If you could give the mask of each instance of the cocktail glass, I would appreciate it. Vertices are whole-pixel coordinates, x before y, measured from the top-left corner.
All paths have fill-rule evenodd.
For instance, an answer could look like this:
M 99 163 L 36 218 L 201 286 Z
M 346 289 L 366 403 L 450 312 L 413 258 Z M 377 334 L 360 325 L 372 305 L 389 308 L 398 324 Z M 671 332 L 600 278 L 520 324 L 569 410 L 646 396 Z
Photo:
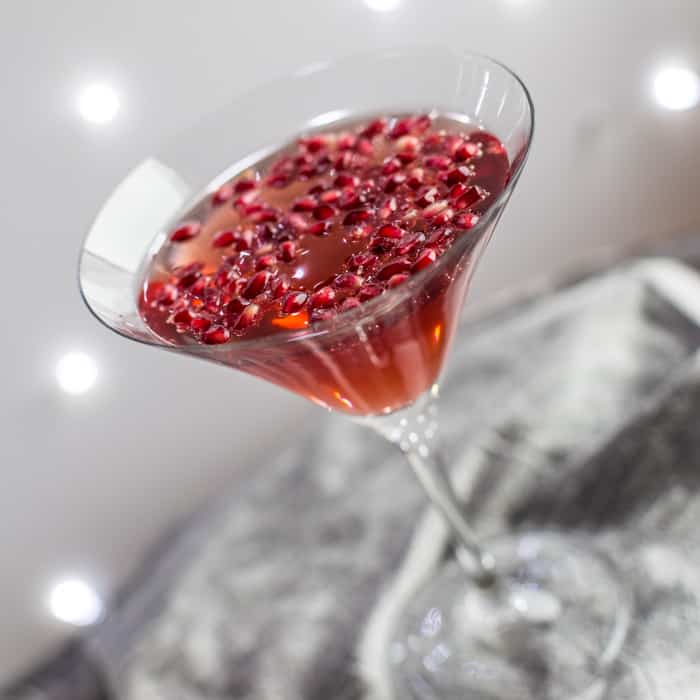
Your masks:
M 437 403 L 439 378 L 473 273 L 522 172 L 532 139 L 534 113 L 529 93 L 518 77 L 499 63 L 483 56 L 430 47 L 380 52 L 312 66 L 246 94 L 214 112 L 135 169 L 114 191 L 85 239 L 80 261 L 80 287 L 86 304 L 99 321 L 126 338 L 226 365 L 262 377 L 375 429 L 404 452 L 421 484 L 454 533 L 457 555 L 411 601 L 394 630 L 393 654 L 385 653 L 397 693 L 423 698 L 523 699 L 596 697 L 625 640 L 630 614 L 629 601 L 612 564 L 584 537 L 554 532 L 509 532 L 482 544 L 475 535 L 454 492 L 439 446 Z M 474 228 L 461 234 L 437 263 L 412 276 L 409 281 L 335 319 L 251 340 L 239 339 L 222 345 L 172 344 L 153 332 L 139 314 L 138 301 L 149 256 L 177 221 L 199 215 L 215 189 L 295 136 L 370 115 L 430 112 L 452 116 L 495 134 L 506 148 L 512 168 L 507 186 Z

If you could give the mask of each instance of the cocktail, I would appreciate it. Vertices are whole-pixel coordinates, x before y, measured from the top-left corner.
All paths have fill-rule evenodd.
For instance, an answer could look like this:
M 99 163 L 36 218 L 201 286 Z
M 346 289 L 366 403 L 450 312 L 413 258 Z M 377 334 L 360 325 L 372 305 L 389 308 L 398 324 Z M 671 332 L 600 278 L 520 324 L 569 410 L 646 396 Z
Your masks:
M 448 697 L 456 690 L 469 698 L 578 698 L 599 684 L 625 641 L 629 604 L 612 565 L 583 539 L 552 532 L 507 533 L 482 545 L 473 533 L 455 495 L 438 446 L 438 382 L 473 273 L 523 169 L 533 132 L 533 108 L 526 88 L 506 67 L 484 57 L 438 49 L 416 49 L 363 56 L 303 71 L 244 96 L 180 138 L 157 159 L 170 164 L 175 176 L 200 184 L 159 230 L 128 231 L 117 241 L 98 226 L 87 236 L 80 264 L 81 292 L 96 317 L 121 335 L 173 351 L 190 354 L 259 376 L 375 429 L 403 451 L 430 498 L 452 527 L 459 557 L 419 593 L 394 632 L 405 652 L 395 665 L 396 687 L 426 698 Z M 141 202 L 132 200 L 130 207 L 148 206 L 148 191 Z M 432 620 L 429 633 L 420 635 L 427 615 Z

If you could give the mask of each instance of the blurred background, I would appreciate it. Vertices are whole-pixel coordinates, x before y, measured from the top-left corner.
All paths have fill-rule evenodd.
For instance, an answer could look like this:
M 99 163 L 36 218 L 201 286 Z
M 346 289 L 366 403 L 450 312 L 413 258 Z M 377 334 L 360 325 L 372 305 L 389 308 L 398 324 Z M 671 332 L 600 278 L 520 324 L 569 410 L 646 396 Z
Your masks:
M 243 1 L 127 0 L 117 3 L 24 1 L 2 3 L 0 10 L 0 81 L 3 98 L 0 136 L 2 204 L 4 329 L 0 449 L 0 621 L 0 688 L 52 653 L 80 627 L 94 623 L 154 542 L 170 527 L 228 484 L 235 472 L 280 449 L 313 426 L 321 410 L 255 379 L 120 340 L 99 325 L 82 305 L 76 282 L 77 254 L 84 234 L 107 197 L 129 170 L 206 113 L 252 87 L 306 65 L 380 47 L 443 43 L 494 56 L 518 72 L 533 93 L 538 124 L 531 160 L 478 275 L 471 303 L 472 311 L 513 289 L 578 268 L 611 251 L 640 247 L 698 231 L 700 213 L 700 4 L 683 0 L 488 0 L 355 0 Z

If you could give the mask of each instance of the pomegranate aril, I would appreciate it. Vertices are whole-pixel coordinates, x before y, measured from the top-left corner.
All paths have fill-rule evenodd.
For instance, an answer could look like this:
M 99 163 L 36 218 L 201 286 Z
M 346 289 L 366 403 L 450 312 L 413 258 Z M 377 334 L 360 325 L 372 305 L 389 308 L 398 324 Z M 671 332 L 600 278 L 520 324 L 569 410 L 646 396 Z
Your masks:
M 347 132 L 340 135 L 339 136 L 336 143 L 337 150 L 347 150 L 353 148 L 358 138 L 353 134 Z
M 433 224 L 437 226 L 442 226 L 449 222 L 453 218 L 454 214 L 454 210 L 448 207 L 435 216 L 433 220 Z
M 285 276 L 281 276 L 272 281 L 271 287 L 271 292 L 273 299 L 278 299 L 285 295 L 289 290 L 291 286 L 290 280 Z
M 261 256 L 257 259 L 256 266 L 256 270 L 264 270 L 276 267 L 277 263 L 277 257 L 273 254 L 269 253 Z
M 355 145 L 354 150 L 359 154 L 365 156 L 371 156 L 374 152 L 374 147 L 372 143 L 369 139 L 363 137 L 358 139 Z
M 469 187 L 463 183 L 457 183 L 451 188 L 449 192 L 449 196 L 450 200 L 455 201 L 467 191 Z
M 213 345 L 226 343 L 230 338 L 230 331 L 226 328 L 222 326 L 216 325 L 205 331 L 202 338 L 205 344 Z
M 426 167 L 438 170 L 446 170 L 453 164 L 450 158 L 446 156 L 436 155 L 431 155 L 426 158 L 424 162 Z
M 236 330 L 244 330 L 250 328 L 258 322 L 261 316 L 261 309 L 259 305 L 251 302 L 241 313 L 235 325 Z
M 452 185 L 465 182 L 472 176 L 472 172 L 469 167 L 465 166 L 460 166 L 449 171 L 447 175 L 447 184 Z
M 248 306 L 249 302 L 241 297 L 235 297 L 226 304 L 225 310 L 228 314 L 233 315 L 238 315 Z
M 292 206 L 292 212 L 309 212 L 313 210 L 317 205 L 316 199 L 312 196 L 305 196 L 296 200 Z
M 385 193 L 392 193 L 396 191 L 399 187 L 407 181 L 407 176 L 402 173 L 396 173 L 389 178 L 386 183 L 384 189 Z
M 433 264 L 437 259 L 437 252 L 432 248 L 427 248 L 420 253 L 420 254 L 411 268 L 415 272 L 419 271 Z
M 194 317 L 191 322 L 190 325 L 193 330 L 200 333 L 205 331 L 210 328 L 212 322 L 208 319 L 203 317 Z
M 308 299 L 308 295 L 303 292 L 293 292 L 288 294 L 282 305 L 282 311 L 286 314 L 292 314 L 297 313 L 302 310 Z
M 362 199 L 356 190 L 352 189 L 346 189 L 342 194 L 338 202 L 338 205 L 341 209 L 346 210 L 356 208 L 362 204 Z
M 356 274 L 350 272 L 346 272 L 339 275 L 335 278 L 334 283 L 335 286 L 340 289 L 348 289 L 352 290 L 359 289 L 363 283 L 363 278 Z
M 414 123 L 414 118 L 410 117 L 407 117 L 397 120 L 389 133 L 389 138 L 396 140 L 410 133 L 411 128 Z
M 383 118 L 379 118 L 374 120 L 364 129 L 360 132 L 362 136 L 368 138 L 372 138 L 379 135 L 384 133 L 387 128 L 387 120 Z
M 380 226 L 377 232 L 377 236 L 393 239 L 400 239 L 404 236 L 405 232 L 399 227 L 395 225 L 391 224 L 385 224 Z
M 329 231 L 329 226 L 328 222 L 324 221 L 320 221 L 310 225 L 307 230 L 308 233 L 315 236 L 322 237 L 328 235 Z
M 296 213 L 292 213 L 286 218 L 289 224 L 296 232 L 300 233 L 305 231 L 308 229 L 309 225 L 306 219 L 300 214 Z
M 170 234 L 170 240 L 173 242 L 182 242 L 187 241 L 197 236 L 201 229 L 201 223 L 192 221 L 194 222 L 187 222 L 182 224 Z
M 411 267 L 410 262 L 406 259 L 399 258 L 391 261 L 382 267 L 377 274 L 377 278 L 383 281 L 387 280 L 397 274 L 408 271 Z
M 426 187 L 418 193 L 418 196 L 415 201 L 419 207 L 424 208 L 432 204 L 437 200 L 439 196 L 439 190 L 435 187 Z
M 154 298 L 156 303 L 161 306 L 167 307 L 174 303 L 178 297 L 178 290 L 173 284 L 163 284 L 156 292 Z
M 360 184 L 360 179 L 356 176 L 348 174 L 342 173 L 337 175 L 333 183 L 335 187 L 340 188 L 351 187 L 355 187 Z
M 357 210 L 350 211 L 345 217 L 343 221 L 343 225 L 355 225 L 367 220 L 371 217 L 371 213 L 366 209 L 355 209 Z
M 386 220 L 390 217 L 397 211 L 398 205 L 397 201 L 395 197 L 390 197 L 383 202 L 379 208 L 377 212 L 378 217 L 382 220 Z
M 481 200 L 486 193 L 477 186 L 472 186 L 467 189 L 456 201 L 455 203 L 458 209 L 465 209 L 472 206 Z
M 389 278 L 387 285 L 388 288 L 393 288 L 398 286 L 406 281 L 410 276 L 406 273 L 400 273 L 396 274 Z
M 275 222 L 279 219 L 279 214 L 273 209 L 267 208 L 263 208 L 255 212 L 250 215 L 250 218 L 253 223 L 258 223 Z
M 234 193 L 234 186 L 230 183 L 226 183 L 219 188 L 212 196 L 212 204 L 216 206 L 220 205 L 224 203 L 233 197 Z
M 216 248 L 220 248 L 227 247 L 233 244 L 236 239 L 235 231 L 227 230 L 216 233 L 212 239 L 212 246 Z
M 314 208 L 313 213 L 314 218 L 320 221 L 324 221 L 331 218 L 335 213 L 335 209 L 327 204 L 323 204 Z
M 402 162 L 396 157 L 391 156 L 387 158 L 384 162 L 382 169 L 382 174 L 387 175 L 391 175 L 398 172 L 402 167 Z
M 174 316 L 171 317 L 173 323 L 184 326 L 189 326 L 192 320 L 190 313 L 186 310 L 182 310 L 172 315 Z
M 258 198 L 259 194 L 256 190 L 250 190 L 241 195 L 234 200 L 233 205 L 236 209 L 243 210 L 245 211 L 248 207 L 252 206 L 256 199 Z
M 455 224 L 459 227 L 463 229 L 468 230 L 474 227 L 478 222 L 480 218 L 478 215 L 470 212 L 459 214 L 455 220 Z
M 248 283 L 243 292 L 243 296 L 248 299 L 252 299 L 265 291 L 270 278 L 270 273 L 264 270 L 255 274 Z
M 257 187 L 257 182 L 252 179 L 244 178 L 237 181 L 234 186 L 234 191 L 239 194 L 253 190 Z
M 423 134 L 426 130 L 430 128 L 432 124 L 432 118 L 427 114 L 423 114 L 415 118 L 412 127 L 412 132 L 418 134 Z
M 430 219 L 435 217 L 446 209 L 448 208 L 448 202 L 445 200 L 439 200 L 430 205 L 423 210 L 423 215 L 426 219 Z
M 396 254 L 403 256 L 411 254 L 425 242 L 425 234 L 418 232 L 418 233 L 407 236 L 396 249 Z
M 407 181 L 407 186 L 414 190 L 418 190 L 422 185 L 424 180 L 424 176 L 425 172 L 423 168 L 415 168 L 410 171 Z
M 336 297 L 336 292 L 331 286 L 324 286 L 313 294 L 310 299 L 310 305 L 315 308 L 326 308 L 331 306 L 334 304 Z
M 266 181 L 268 186 L 280 189 L 286 187 L 290 183 L 291 179 L 289 175 L 285 174 L 276 174 L 269 177 Z
M 353 228 L 348 235 L 348 238 L 352 241 L 356 242 L 364 240 L 368 238 L 372 233 L 374 229 L 371 225 L 364 223 L 366 224 L 360 224 Z
M 292 262 L 296 255 L 296 244 L 292 241 L 284 241 L 280 246 L 280 258 L 285 262 Z
M 349 269 L 359 272 L 370 271 L 377 265 L 378 259 L 375 255 L 365 252 L 359 252 L 350 256 L 347 263 Z
M 475 143 L 465 142 L 457 148 L 454 153 L 454 157 L 457 162 L 462 162 L 470 159 L 478 155 L 480 149 Z
M 367 284 L 359 290 L 357 297 L 360 301 L 368 301 L 382 294 L 384 289 L 381 285 L 377 284 Z
M 337 189 L 333 189 L 325 191 L 321 194 L 319 198 L 323 203 L 328 204 L 332 204 L 339 200 L 341 196 L 341 190 Z

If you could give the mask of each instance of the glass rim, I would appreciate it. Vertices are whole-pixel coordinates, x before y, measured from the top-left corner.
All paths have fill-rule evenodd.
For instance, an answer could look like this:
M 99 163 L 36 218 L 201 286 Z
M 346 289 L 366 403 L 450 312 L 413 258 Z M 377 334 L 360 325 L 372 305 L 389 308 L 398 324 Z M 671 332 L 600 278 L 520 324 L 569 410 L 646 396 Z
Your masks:
M 404 284 L 385 291 L 377 297 L 364 302 L 358 307 L 342 314 L 342 325 L 338 325 L 337 318 L 314 322 L 313 326 L 303 329 L 280 329 L 266 335 L 250 339 L 236 338 L 219 345 L 205 345 L 197 344 L 177 345 L 160 338 L 152 331 L 153 339 L 131 335 L 110 324 L 93 308 L 83 288 L 81 273 L 87 240 L 97 217 L 97 214 L 82 241 L 77 267 L 78 287 L 82 300 L 93 317 L 111 331 L 127 339 L 147 345 L 176 351 L 213 356 L 230 353 L 238 348 L 242 356 L 248 351 L 277 344 L 282 345 L 341 333 L 362 319 L 384 315 L 411 298 L 430 276 L 444 270 L 455 257 L 459 257 L 467 244 L 478 243 L 496 215 L 510 196 L 521 175 L 533 142 L 535 126 L 535 109 L 530 91 L 518 74 L 502 62 L 487 55 L 466 50 L 460 51 L 446 46 L 420 45 L 352 53 L 330 62 L 305 64 L 286 74 L 266 81 L 237 95 L 233 102 L 268 91 L 291 77 L 299 77 L 331 72 L 338 66 L 362 58 L 387 58 L 415 55 L 416 51 L 440 51 L 449 53 L 462 60 L 481 60 L 499 68 L 516 81 L 525 98 L 529 115 L 529 126 L 526 140 L 518 153 L 508 181 L 503 190 L 471 229 L 466 230 L 434 264 L 411 276 Z M 180 208 L 179 213 L 193 202 L 201 201 L 206 194 L 215 189 L 215 185 L 222 177 L 222 173 L 218 173 Z M 290 141 L 301 133 L 321 132 L 334 125 L 334 121 L 308 130 L 301 129 L 294 135 L 289 136 Z M 266 154 L 278 147 L 268 144 L 241 158 L 240 163 L 247 160 L 256 153 Z M 191 124 L 181 132 L 191 129 L 195 124 Z

